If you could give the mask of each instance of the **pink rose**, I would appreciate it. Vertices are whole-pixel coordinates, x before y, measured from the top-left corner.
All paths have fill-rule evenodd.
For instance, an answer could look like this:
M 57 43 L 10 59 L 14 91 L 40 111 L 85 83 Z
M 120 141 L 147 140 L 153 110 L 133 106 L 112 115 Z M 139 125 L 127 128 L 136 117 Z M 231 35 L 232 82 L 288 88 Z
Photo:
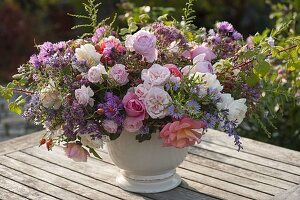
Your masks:
M 90 156 L 90 155 L 87 150 L 82 147 L 81 145 L 74 143 L 69 143 L 65 145 L 67 146 L 63 148 L 67 157 L 72 159 L 77 162 L 85 162 L 87 161 L 87 157 Z
M 164 67 L 167 67 L 169 69 L 170 73 L 176 77 L 179 77 L 181 79 L 183 75 L 182 74 L 176 65 L 172 64 L 165 64 Z
M 126 69 L 124 65 L 120 64 L 115 64 L 117 65 L 114 65 L 111 69 L 109 74 L 110 78 L 117 82 L 118 84 L 123 85 L 127 84 L 129 82 L 128 75 L 130 74 L 128 74 Z
M 182 55 L 184 57 L 188 59 L 194 59 L 197 55 L 201 54 L 205 54 L 204 60 L 205 59 L 207 61 L 212 62 L 210 61 L 216 58 L 216 56 L 211 49 L 203 45 L 200 46 L 196 46 L 190 51 L 184 51 Z
M 157 58 L 158 50 L 157 52 L 156 45 L 156 38 L 154 34 L 148 31 L 142 30 L 139 31 L 133 35 L 128 35 L 126 38 L 125 45 L 130 51 L 134 51 L 139 54 L 140 54 L 150 63 L 154 62 Z
M 117 133 L 118 127 L 118 125 L 112 120 L 104 120 L 102 124 L 102 125 L 104 129 L 105 130 L 109 133 Z
M 127 92 L 122 101 L 124 108 L 129 119 L 136 121 L 140 121 L 144 120 L 146 111 L 145 110 L 145 106 L 142 101 L 139 100 L 137 95 L 135 93 L 131 92 Z
M 181 120 L 166 124 L 162 130 L 160 132 L 160 136 L 164 141 L 163 146 L 173 146 L 177 148 L 182 148 L 193 145 L 197 142 L 198 144 L 201 140 L 202 135 L 197 131 L 193 129 L 197 129 L 206 128 L 207 124 L 205 122 L 191 119 L 192 118 L 182 118 Z
M 128 117 L 124 120 L 123 125 L 124 129 L 128 132 L 132 133 L 136 132 L 143 126 L 143 122 L 142 121 L 138 121 L 131 117 Z

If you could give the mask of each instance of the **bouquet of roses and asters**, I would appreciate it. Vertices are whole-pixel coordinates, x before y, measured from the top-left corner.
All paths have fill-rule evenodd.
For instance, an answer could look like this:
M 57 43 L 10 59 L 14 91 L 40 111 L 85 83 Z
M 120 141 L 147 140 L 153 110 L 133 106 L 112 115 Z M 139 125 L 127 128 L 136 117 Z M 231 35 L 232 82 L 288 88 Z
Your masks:
M 140 142 L 151 139 L 151 133 L 159 132 L 159 136 L 163 141 L 163 145 L 181 148 L 199 143 L 202 136 L 208 128 L 217 129 L 223 131 L 230 136 L 234 136 L 234 143 L 240 150 L 241 146 L 240 138 L 235 131 L 236 127 L 242 122 L 246 115 L 247 111 L 253 111 L 259 102 L 263 85 L 261 81 L 270 67 L 270 56 L 266 52 L 273 47 L 269 39 L 262 38 L 257 48 L 253 45 L 259 42 L 248 39 L 247 43 L 243 43 L 243 36 L 228 22 L 217 22 L 215 28 L 198 37 L 191 37 L 190 33 L 196 35 L 200 32 L 190 29 L 188 35 L 186 26 L 175 23 L 154 22 L 146 24 L 128 34 L 121 37 L 119 33 L 110 26 L 103 24 L 96 27 L 93 34 L 79 39 L 54 43 L 46 42 L 38 47 L 39 52 L 31 56 L 30 61 L 20 67 L 14 81 L 0 91 L 7 100 L 16 92 L 21 92 L 28 95 L 22 95 L 9 105 L 10 109 L 23 115 L 27 119 L 43 125 L 48 133 L 39 141 L 50 150 L 55 142 L 64 144 L 66 153 L 71 158 L 78 161 L 85 161 L 90 152 L 98 156 L 94 149 L 102 146 L 104 141 L 118 139 L 119 134 L 136 134 L 136 139 Z

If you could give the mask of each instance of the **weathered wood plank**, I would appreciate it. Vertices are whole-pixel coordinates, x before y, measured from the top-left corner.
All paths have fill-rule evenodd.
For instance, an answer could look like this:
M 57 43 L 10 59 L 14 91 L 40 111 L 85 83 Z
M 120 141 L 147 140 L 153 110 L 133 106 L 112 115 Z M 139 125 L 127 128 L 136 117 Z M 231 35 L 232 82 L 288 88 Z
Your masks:
M 181 164 L 181 168 L 189 170 L 186 174 L 187 178 L 191 177 L 191 180 L 194 180 L 194 177 L 194 176 L 189 175 L 189 171 L 215 178 L 220 180 L 219 185 L 227 184 L 230 188 L 233 188 L 229 186 L 232 184 L 237 185 L 257 191 L 263 192 L 272 195 L 278 194 L 279 193 L 285 191 L 284 189 L 280 189 L 276 187 L 265 184 L 255 181 L 241 177 L 224 172 L 210 168 L 192 163 L 190 162 L 185 161 Z M 243 189 L 239 189 L 239 194 L 243 194 L 240 191 Z M 195 179 L 196 180 L 202 181 L 204 180 L 199 179 Z M 225 181 L 226 183 L 222 182 Z
M 297 184 L 293 183 L 279 179 L 275 178 L 269 176 L 245 169 L 228 164 L 220 162 L 216 160 L 211 160 L 211 159 L 200 156 L 196 156 L 191 154 L 188 154 L 185 160 L 196 164 L 201 165 L 208 167 L 212 169 L 216 169 L 216 170 L 228 173 L 242 177 L 253 180 L 270 185 L 275 186 L 281 189 L 288 189 L 296 185 Z
M 233 157 L 233 156 L 226 154 L 221 153 L 220 149 L 217 150 L 218 152 L 200 148 L 196 147 L 190 147 L 189 152 L 197 156 L 199 155 L 200 156 L 215 160 L 219 162 L 226 163 L 228 164 L 255 172 L 263 174 L 283 180 L 298 184 L 300 181 L 300 176 L 285 171 L 272 168 L 262 165 L 252 162 L 252 160 L 248 159 L 239 159 L 238 156 Z M 209 149 L 213 149 L 211 146 Z M 238 153 L 240 152 L 235 152 Z
M 58 187 L 44 182 L 32 177 L 19 172 L 6 167 L 2 165 L 0 165 L 0 172 L 1 176 L 11 179 L 19 183 L 21 183 L 36 190 L 47 194 L 59 199 L 64 199 L 67 197 L 70 199 L 87 200 L 87 198 L 82 197 Z
M 234 194 L 235 193 L 225 191 L 214 187 L 203 184 L 199 182 L 194 181 L 183 178 L 183 180 L 181 184 L 182 187 L 198 192 L 205 194 L 214 196 L 222 199 L 239 200 L 248 200 L 251 198 L 249 198 Z
M 143 194 L 143 195 L 154 199 L 161 200 L 217 200 L 216 198 L 212 197 L 196 192 L 191 191 L 181 187 L 178 187 L 174 189 L 166 192 L 157 193 L 147 194 Z
M 274 199 L 275 200 L 295 200 L 300 199 L 300 185 L 296 185 L 298 186 L 295 186 L 284 192 L 280 194 L 275 196 Z
M 2 156 L 1 159 L 0 163 L 3 165 L 13 169 L 23 174 L 29 175 L 34 177 L 45 182 L 55 185 L 77 195 L 91 199 L 96 199 L 103 200 L 101 199 L 111 200 L 115 200 L 120 199 L 112 196 L 111 196 L 102 192 L 97 191 L 89 187 L 86 187 L 81 184 L 65 179 L 60 176 L 55 175 L 52 173 L 50 173 L 19 161 L 8 157 L 6 157 Z M 56 166 L 55 171 L 62 171 L 61 167 Z M 44 166 L 48 164 L 44 162 Z M 76 180 L 80 182 L 80 178 Z M 15 153 L 19 153 L 21 152 L 17 152 Z M 68 197 L 66 194 L 66 198 Z
M 244 149 L 240 150 L 243 152 L 275 160 L 300 167 L 300 152 L 295 151 L 288 149 L 265 143 L 250 139 L 246 138 L 242 138 L 241 140 L 243 144 Z M 208 141 L 208 142 L 228 147 L 228 148 L 235 149 L 234 143 L 232 138 L 227 136 L 225 133 L 219 131 L 213 130 L 210 129 L 207 134 L 202 137 L 203 141 Z M 201 143 L 199 145 L 195 145 L 201 147 Z
M 11 199 L 16 200 L 26 200 L 26 198 L 12 192 L 8 190 L 4 189 L 0 187 L 0 199 L 5 200 L 11 200 L 9 199 L 13 200 Z
M 233 149 L 231 149 L 221 146 L 211 143 L 209 143 L 203 142 L 200 147 L 202 149 L 206 149 L 217 153 L 226 155 L 243 160 L 269 167 L 270 168 L 281 170 L 292 174 L 298 175 L 299 179 L 300 177 L 300 167 L 295 166 L 284 163 L 277 161 L 269 159 L 254 155 L 242 152 L 239 152 Z M 193 147 L 190 149 L 195 149 L 199 147 Z
M 1 175 L 0 176 L 0 186 L 5 189 L 14 193 L 24 196 L 29 199 L 48 200 L 54 200 L 57 199 L 53 197 L 41 192 L 24 185 L 17 182 L 9 179 Z
M 5 154 L 8 153 L 20 150 L 26 148 L 34 146 L 39 144 L 39 140 L 45 133 L 45 131 L 42 131 L 20 137 L 18 137 L 14 139 L 1 142 L 0 143 L 0 156 Z
M 74 162 L 63 155 L 63 150 L 59 147 L 55 147 L 52 152 L 47 152 L 46 150 L 40 149 L 40 153 L 37 148 L 33 148 L 25 149 L 24 152 L 49 162 L 65 167 L 69 170 L 73 170 L 77 172 L 96 179 L 108 184 L 115 184 L 115 177 L 118 170 L 114 165 L 94 159 L 89 159 L 87 163 L 78 163 Z M 166 199 L 170 197 L 166 197 L 164 198 L 160 195 L 169 195 L 172 197 L 180 200 L 191 199 L 201 199 L 206 196 L 200 193 L 192 191 L 184 188 L 177 188 L 171 191 L 159 194 L 143 194 L 143 196 L 148 197 L 154 199 Z M 127 193 L 121 190 L 118 192 L 121 194 Z M 106 155 L 101 154 L 102 157 Z M 181 195 L 181 193 L 184 194 L 186 195 Z M 125 198 L 128 199 L 133 199 L 131 198 Z
M 225 191 L 230 192 L 236 195 L 240 195 L 240 200 L 242 197 L 246 197 L 258 199 L 268 199 L 273 196 L 271 194 L 267 194 L 264 192 L 257 191 L 258 189 L 250 189 L 247 187 L 240 186 L 239 180 L 236 180 L 235 183 L 231 183 L 226 180 L 226 174 L 222 174 L 224 180 L 220 179 L 221 174 L 216 170 L 213 172 L 209 172 L 210 169 L 208 168 L 205 170 L 202 168 L 192 163 L 187 163 L 185 160 L 182 165 L 188 166 L 189 169 L 193 169 L 197 170 L 198 168 L 198 171 L 204 173 L 202 174 L 197 173 L 199 172 L 194 172 L 190 170 L 187 170 L 183 168 L 177 168 L 178 173 L 186 180 L 190 180 L 207 185 L 213 187 L 220 189 L 221 191 Z M 102 152 L 104 153 L 101 154 L 104 161 L 113 164 L 107 153 Z M 265 185 L 267 191 L 271 192 L 269 193 L 277 194 L 276 189 L 271 186 Z M 219 178 L 210 177 L 214 173 L 216 173 L 215 177 L 217 176 Z M 258 188 L 262 190 L 264 188 L 262 187 Z M 239 191 L 236 194 L 235 191 Z M 281 189 L 280 189 L 278 190 L 285 191 Z M 249 185 L 251 184 L 250 182 Z M 223 192 L 218 192 L 221 193 Z
M 39 149 L 34 149 L 33 151 L 38 155 L 32 156 L 25 153 L 19 152 L 15 152 L 7 155 L 7 156 L 31 165 L 35 167 L 56 175 L 76 183 L 79 183 L 94 190 L 109 194 L 116 197 L 122 199 L 143 200 L 146 199 L 136 194 L 126 192 L 117 187 L 111 184 L 116 180 L 112 179 L 113 174 L 109 176 L 106 175 L 112 172 L 107 170 L 107 164 L 99 161 L 97 164 L 92 167 L 90 167 L 89 163 L 76 163 L 69 159 L 64 158 L 64 156 L 57 153 L 42 151 L 43 155 L 39 154 Z M 72 167 L 66 168 L 64 167 L 63 163 Z M 93 171 L 93 175 L 89 175 L 88 171 Z M 101 174 L 97 176 L 92 176 L 95 174 Z M 25 151 L 30 152 L 30 148 Z M 45 157 L 50 158 L 44 160 Z M 52 169 L 59 169 L 60 170 L 54 170 Z M 101 179 L 98 179 L 100 175 Z M 87 172 L 87 176 L 85 175 Z M 61 159 L 63 158 L 66 160 Z

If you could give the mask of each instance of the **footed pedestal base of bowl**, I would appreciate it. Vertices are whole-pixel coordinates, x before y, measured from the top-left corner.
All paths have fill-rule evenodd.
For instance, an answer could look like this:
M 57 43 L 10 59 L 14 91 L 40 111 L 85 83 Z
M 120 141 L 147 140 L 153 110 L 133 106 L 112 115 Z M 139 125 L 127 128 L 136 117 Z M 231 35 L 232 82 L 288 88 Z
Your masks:
M 122 169 L 118 175 L 117 174 L 116 181 L 117 185 L 121 188 L 127 191 L 138 193 L 155 193 L 167 191 L 172 189 L 178 186 L 181 182 L 181 178 L 178 174 L 177 175 L 175 170 L 171 170 L 159 175 L 153 176 L 144 176 L 134 175 L 129 172 L 127 172 L 123 170 Z

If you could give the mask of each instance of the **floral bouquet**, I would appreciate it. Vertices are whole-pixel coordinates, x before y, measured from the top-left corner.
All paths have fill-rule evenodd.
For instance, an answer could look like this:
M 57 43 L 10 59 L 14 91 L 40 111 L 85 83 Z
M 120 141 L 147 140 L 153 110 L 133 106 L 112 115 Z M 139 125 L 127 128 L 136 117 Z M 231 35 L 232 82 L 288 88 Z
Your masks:
M 141 142 L 151 139 L 151 134 L 158 132 L 164 146 L 182 148 L 199 143 L 203 135 L 208 128 L 220 130 L 233 137 L 239 151 L 242 146 L 236 129 L 246 116 L 255 111 L 260 102 L 265 77 L 270 71 L 273 54 L 288 50 L 274 46 L 274 33 L 268 36 L 258 35 L 248 38 L 245 43 L 242 36 L 229 22 L 217 22 L 214 28 L 207 32 L 203 29 L 196 29 L 191 23 L 191 12 L 188 4 L 182 22 L 170 21 L 145 22 L 146 16 L 141 17 L 141 23 L 129 22 L 129 29 L 114 29 L 112 24 L 96 23 L 94 17 L 98 11 L 92 1 L 85 5 L 95 30 L 93 34 L 85 34 L 82 38 L 54 43 L 47 42 L 37 46 L 39 52 L 31 56 L 29 62 L 19 67 L 15 80 L 5 87 L 1 87 L 1 95 L 8 100 L 16 93 L 22 93 L 16 100 L 10 101 L 9 108 L 37 124 L 42 124 L 48 133 L 39 141 L 41 145 L 45 144 L 50 151 L 56 142 L 63 144 L 67 156 L 77 161 L 86 161 L 90 153 L 99 158 L 95 149 L 103 146 L 103 142 L 110 140 L 117 140 L 121 134 L 135 134 L 138 141 L 131 142 Z M 89 17 L 78 15 L 77 17 Z

